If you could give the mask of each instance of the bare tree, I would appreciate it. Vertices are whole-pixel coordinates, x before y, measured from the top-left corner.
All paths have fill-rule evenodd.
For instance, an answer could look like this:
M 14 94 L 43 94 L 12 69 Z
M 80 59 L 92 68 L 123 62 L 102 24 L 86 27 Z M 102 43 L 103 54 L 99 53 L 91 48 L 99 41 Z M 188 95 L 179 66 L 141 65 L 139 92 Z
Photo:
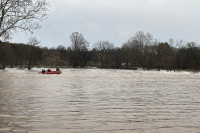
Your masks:
M 128 40 L 127 42 L 123 44 L 121 49 L 123 54 L 123 57 L 125 62 L 122 63 L 126 63 L 122 65 L 125 65 L 123 67 L 127 68 L 130 67 L 129 65 L 131 61 L 131 60 L 133 57 L 132 49 L 130 45 L 130 43 Z
M 182 39 L 180 40 L 176 40 L 172 38 L 170 38 L 168 42 L 170 43 L 168 44 L 172 47 L 176 47 L 174 48 L 180 49 L 182 47 L 186 46 L 186 41 L 185 43 Z
M 168 44 L 172 47 L 174 47 L 176 42 L 176 40 L 172 38 L 171 37 L 168 41 L 169 43 Z
M 100 41 L 96 43 L 95 43 L 93 47 L 98 51 L 101 53 L 99 53 L 101 64 L 102 69 L 103 67 L 107 67 L 108 63 L 109 50 L 110 51 L 114 49 L 114 44 L 107 41 Z
M 5 40 L 10 38 L 14 31 L 17 31 L 17 29 L 21 29 L 22 30 L 31 32 L 31 33 L 36 29 L 40 28 L 39 22 L 45 19 L 48 3 L 44 0 L 0 0 L 0 38 L 6 39 Z
M 77 32 L 74 32 L 70 37 L 72 43 L 71 47 L 73 55 L 73 66 L 76 67 L 81 64 L 82 68 L 84 63 L 85 66 L 86 63 L 85 62 L 87 59 L 86 60 L 87 56 L 85 54 L 86 51 L 88 51 L 89 44 L 90 43 L 86 41 L 88 40 L 85 40 L 82 34 Z
M 158 66 L 157 67 L 159 71 L 162 67 L 163 68 L 169 70 L 171 70 L 173 66 L 174 62 L 174 55 L 173 48 L 167 43 L 160 43 L 157 47 L 157 58 L 158 56 L 157 60 L 158 64 L 157 64 Z
M 7 59 L 5 59 L 7 55 L 7 49 L 6 44 L 4 44 L 1 40 L 0 43 L 0 60 L 2 63 L 2 69 L 5 69 L 5 60 Z M 1 70 L 1 66 L 0 68 Z
M 154 44 L 153 43 L 153 36 L 149 33 L 147 31 L 146 35 L 143 31 L 140 31 L 136 33 L 134 37 L 132 37 L 132 40 L 135 40 L 139 42 L 139 44 L 145 46 Z
M 176 40 L 176 47 L 180 49 L 182 47 L 186 46 L 186 44 L 188 43 L 184 42 L 184 40 L 180 39 L 182 40 Z
M 143 68 L 144 70 L 145 63 L 145 59 L 144 59 L 145 57 L 144 56 L 149 46 L 152 46 L 154 44 L 154 40 L 152 35 L 151 34 L 147 32 L 146 34 L 142 31 L 140 31 L 136 33 L 134 37 L 132 37 L 129 41 L 129 45 L 131 45 L 132 51 L 133 52 L 132 63 L 133 64 L 136 66 L 144 67 Z
M 187 44 L 188 49 L 188 53 L 191 57 L 192 59 L 189 60 L 193 60 L 192 65 L 193 69 L 198 70 L 200 69 L 200 47 L 197 43 L 193 42 L 191 42 Z
M 34 37 L 32 38 L 30 38 L 28 43 L 30 46 L 30 48 L 28 52 L 29 52 L 28 55 L 29 55 L 28 58 L 28 70 L 31 70 L 33 63 L 35 66 L 35 64 L 34 60 L 35 62 L 39 56 L 40 55 L 37 55 L 38 50 L 37 52 L 36 47 L 40 42 Z

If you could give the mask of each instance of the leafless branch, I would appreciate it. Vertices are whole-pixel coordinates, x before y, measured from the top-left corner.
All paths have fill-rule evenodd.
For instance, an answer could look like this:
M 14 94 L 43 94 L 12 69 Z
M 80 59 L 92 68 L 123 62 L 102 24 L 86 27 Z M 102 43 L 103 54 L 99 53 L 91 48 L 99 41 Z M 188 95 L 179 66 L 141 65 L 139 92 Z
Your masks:
M 48 9 L 48 3 L 44 0 L 19 0 L 15 1 L 7 0 L 0 0 L 0 38 L 8 39 L 8 36 L 12 35 L 12 32 L 17 30 L 18 29 L 23 29 L 21 30 L 32 32 L 37 29 L 40 28 L 39 23 L 39 22 L 43 21 L 46 17 L 46 13 Z

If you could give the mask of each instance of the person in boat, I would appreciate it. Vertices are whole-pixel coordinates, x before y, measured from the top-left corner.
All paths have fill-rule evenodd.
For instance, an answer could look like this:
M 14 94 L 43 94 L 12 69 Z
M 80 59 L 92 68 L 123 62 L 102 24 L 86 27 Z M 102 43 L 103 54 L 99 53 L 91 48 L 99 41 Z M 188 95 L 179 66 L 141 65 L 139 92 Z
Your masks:
M 47 72 L 51 72 L 51 70 L 52 69 L 48 68 Z
M 60 67 L 58 66 L 57 65 L 56 71 L 60 71 Z
M 42 69 L 42 73 L 44 74 L 45 73 L 45 69 Z

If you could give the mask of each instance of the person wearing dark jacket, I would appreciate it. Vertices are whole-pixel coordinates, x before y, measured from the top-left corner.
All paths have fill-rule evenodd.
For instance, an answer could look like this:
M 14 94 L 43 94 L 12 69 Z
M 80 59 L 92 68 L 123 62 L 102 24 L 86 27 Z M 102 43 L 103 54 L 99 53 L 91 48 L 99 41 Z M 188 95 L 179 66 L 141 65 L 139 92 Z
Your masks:
M 51 72 L 51 70 L 52 69 L 48 68 L 47 72 Z
M 60 67 L 58 66 L 57 65 L 56 71 L 60 71 Z

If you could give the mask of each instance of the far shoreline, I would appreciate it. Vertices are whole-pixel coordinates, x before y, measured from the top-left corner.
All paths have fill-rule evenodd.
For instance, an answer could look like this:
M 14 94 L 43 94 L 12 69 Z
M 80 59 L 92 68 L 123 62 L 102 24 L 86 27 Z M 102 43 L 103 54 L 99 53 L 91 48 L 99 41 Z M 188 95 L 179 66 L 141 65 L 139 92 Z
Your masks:
M 132 69 L 126 69 L 122 68 L 122 69 L 109 68 L 105 68 L 91 67 L 75 67 L 77 68 L 73 67 L 60 67 L 61 71 L 63 70 L 61 69 L 74 69 L 81 70 L 82 68 L 82 70 L 86 69 L 84 70 L 91 69 L 107 70 L 122 70 L 133 71 L 148 72 L 165 72 L 169 73 L 178 72 L 176 73 L 187 72 L 192 74 L 196 74 L 200 73 L 200 71 L 198 70 L 187 69 L 177 70 L 171 70 L 159 69 L 161 70 L 153 69 L 147 70 L 142 68 Z M 43 67 L 34 67 L 30 70 L 27 69 L 29 68 L 23 67 L 7 67 L 4 69 L 0 69 L 0 71 L 11 70 L 13 69 L 14 71 L 14 69 L 28 71 L 35 71 L 37 70 L 38 72 L 43 70 L 41 69 L 43 69 L 47 70 L 49 67 L 45 67 L 45 66 Z M 51 69 L 52 70 L 56 69 L 56 67 L 50 67 Z

